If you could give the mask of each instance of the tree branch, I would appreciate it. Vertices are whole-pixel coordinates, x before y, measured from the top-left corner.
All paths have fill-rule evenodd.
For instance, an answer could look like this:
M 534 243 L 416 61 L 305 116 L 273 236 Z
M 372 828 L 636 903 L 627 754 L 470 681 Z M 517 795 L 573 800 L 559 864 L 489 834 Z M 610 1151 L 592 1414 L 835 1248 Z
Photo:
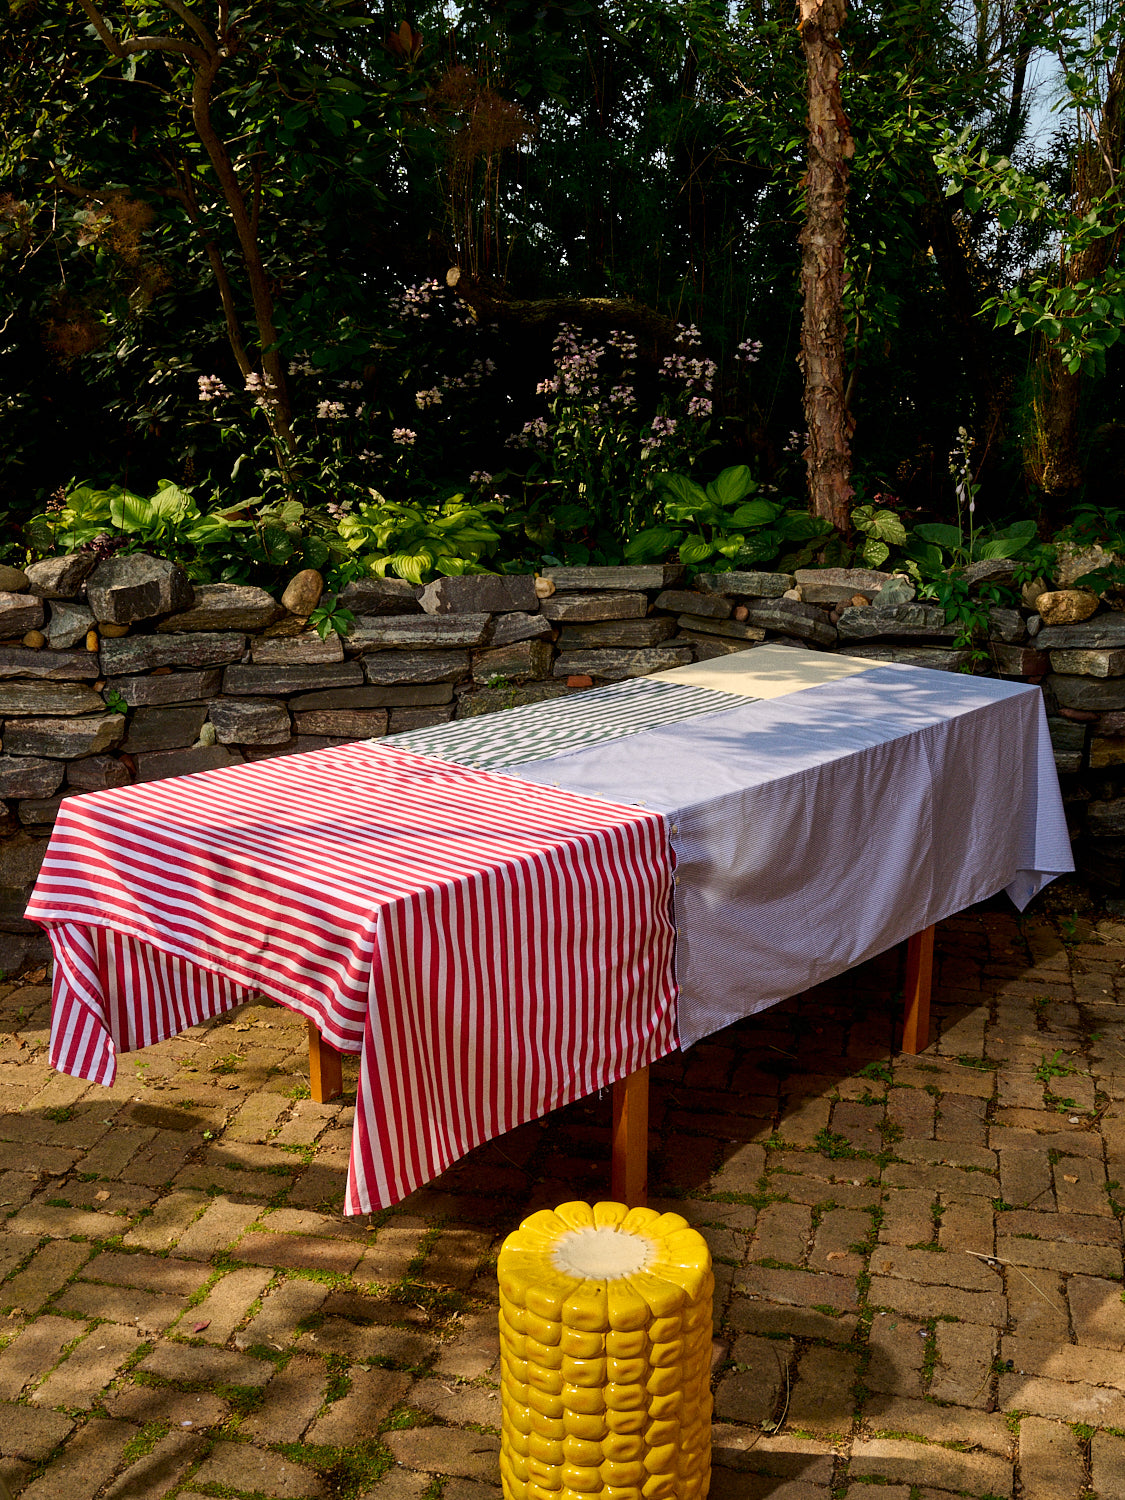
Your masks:
M 288 455 L 294 448 L 285 366 L 279 351 L 272 296 L 257 240 L 256 226 L 251 220 L 239 180 L 226 146 L 211 120 L 210 105 L 215 78 L 230 49 L 216 41 L 180 0 L 160 0 L 163 5 L 206 41 L 206 47 L 168 38 L 148 37 L 119 42 L 92 0 L 78 1 L 109 53 L 120 59 L 140 51 L 170 51 L 188 58 L 193 65 L 191 101 L 193 127 L 213 168 L 238 240 L 255 315 L 263 369 L 266 379 L 266 409 L 282 470 L 288 472 Z M 216 250 L 208 249 L 208 256 L 217 280 L 230 334 L 234 291 Z M 245 374 L 250 370 L 246 349 L 236 328 L 230 340 L 236 357 Z M 221 26 L 226 28 L 228 11 L 224 2 L 220 6 Z
M 650 341 L 654 349 L 674 342 L 680 327 L 674 320 L 633 299 L 605 297 L 558 297 L 539 299 L 509 299 L 484 278 L 475 277 L 455 267 L 447 273 L 446 282 L 481 321 L 505 322 L 528 328 L 570 321 L 586 326 L 625 329 Z
M 252 373 L 253 367 L 245 346 L 231 282 L 217 245 L 205 228 L 192 176 L 186 164 L 176 167 L 166 162 L 179 184 L 178 188 L 169 189 L 167 194 L 181 203 L 204 248 L 218 288 L 223 309 L 228 339 L 241 373 L 245 378 Z
M 157 36 L 144 36 L 121 41 L 115 36 L 91 0 L 78 0 L 100 39 L 113 56 L 123 60 L 129 56 L 148 51 L 167 52 L 179 54 L 200 63 L 206 63 L 207 55 L 199 48 L 190 43 Z
M 208 30 L 180 0 L 159 0 L 164 7 L 175 15 L 199 37 L 208 56 L 215 56 L 219 50 L 218 43 Z

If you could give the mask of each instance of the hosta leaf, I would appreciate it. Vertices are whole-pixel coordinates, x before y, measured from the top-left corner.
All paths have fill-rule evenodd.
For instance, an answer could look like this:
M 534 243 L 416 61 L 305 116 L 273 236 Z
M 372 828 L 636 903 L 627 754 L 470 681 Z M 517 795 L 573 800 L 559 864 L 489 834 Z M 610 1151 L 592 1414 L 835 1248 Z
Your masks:
M 1028 519 L 1016 522 L 997 532 L 997 536 L 1003 538 L 1014 538 L 1018 537 L 1025 541 L 1030 541 L 1036 537 L 1038 530 L 1037 523 L 1033 520 Z
M 770 525 L 781 513 L 782 508 L 778 503 L 757 499 L 740 505 L 728 519 L 728 524 L 740 528 L 753 528 Z
M 726 507 L 735 504 L 756 489 L 757 485 L 748 466 L 738 465 L 724 469 L 706 488 L 706 496 L 719 506 Z
M 173 483 L 164 483 L 150 502 L 154 516 L 167 520 L 179 520 L 198 512 L 193 498 L 189 493 Z
M 120 530 L 131 532 L 139 530 L 153 523 L 154 517 L 151 503 L 144 498 L 126 491 L 121 491 L 111 497 L 109 510 L 112 524 Z
M 705 491 L 697 484 L 686 476 L 678 474 L 663 474 L 657 477 L 657 482 L 676 502 L 694 509 L 707 506 L 708 497 Z
M 739 565 L 768 561 L 775 557 L 780 548 L 783 538 L 779 531 L 769 529 L 760 532 L 748 538 L 746 543 L 734 560 Z
M 790 541 L 802 541 L 811 540 L 824 534 L 831 529 L 830 524 L 818 517 L 812 517 L 803 512 L 787 511 L 777 519 L 775 528 L 784 539 Z
M 591 519 L 589 510 L 583 506 L 571 504 L 558 506 L 552 513 L 556 526 L 563 529 L 587 525 Z
M 712 556 L 715 548 L 712 543 L 700 537 L 689 537 L 680 546 L 678 555 L 682 562 L 689 565 L 699 564 Z
M 423 575 L 433 567 L 434 559 L 433 554 L 427 549 L 420 549 L 414 553 L 400 552 L 392 555 L 386 560 L 397 575 L 415 584 L 420 584 L 423 580 Z
M 1026 542 L 1024 538 L 999 537 L 974 544 L 972 554 L 974 560 L 997 559 L 1012 558 L 1025 548 Z
M 962 534 L 959 529 L 953 526 L 941 523 L 925 523 L 915 528 L 915 535 L 928 543 L 932 543 L 945 548 L 959 548 L 962 544 Z
M 642 563 L 663 556 L 677 546 L 683 536 L 682 532 L 666 527 L 654 527 L 638 533 L 625 545 L 624 554 L 626 561 L 632 564 Z

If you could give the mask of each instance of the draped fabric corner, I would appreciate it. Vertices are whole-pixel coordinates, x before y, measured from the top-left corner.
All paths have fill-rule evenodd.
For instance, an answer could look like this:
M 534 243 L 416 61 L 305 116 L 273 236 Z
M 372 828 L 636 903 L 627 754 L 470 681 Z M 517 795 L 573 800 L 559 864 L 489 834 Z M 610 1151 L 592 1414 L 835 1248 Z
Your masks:
M 357 1214 L 394 1203 L 475 1146 L 663 1056 L 675 1046 L 671 856 L 660 814 L 519 783 L 388 747 L 350 745 L 66 800 L 28 912 L 48 929 L 57 956 L 51 1054 L 56 1068 L 104 1083 L 113 1082 L 117 1053 L 158 1041 L 262 992 L 311 1018 L 333 1046 L 360 1056 L 360 1079 L 346 1207 Z

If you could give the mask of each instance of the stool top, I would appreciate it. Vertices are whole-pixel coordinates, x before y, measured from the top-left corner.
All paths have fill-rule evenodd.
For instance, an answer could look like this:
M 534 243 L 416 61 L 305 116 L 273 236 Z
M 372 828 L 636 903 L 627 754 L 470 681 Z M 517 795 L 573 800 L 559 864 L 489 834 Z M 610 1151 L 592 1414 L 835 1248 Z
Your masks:
M 648 1236 L 615 1226 L 580 1227 L 565 1234 L 556 1242 L 551 1258 L 556 1268 L 565 1274 L 584 1279 L 616 1280 L 646 1269 L 657 1253 L 657 1246 Z

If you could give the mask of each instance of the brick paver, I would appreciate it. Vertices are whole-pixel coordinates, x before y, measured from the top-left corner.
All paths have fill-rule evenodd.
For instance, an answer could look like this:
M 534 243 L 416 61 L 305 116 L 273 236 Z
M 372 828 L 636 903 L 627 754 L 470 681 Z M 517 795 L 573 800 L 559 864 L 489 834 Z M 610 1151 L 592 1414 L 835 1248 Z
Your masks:
M 270 1380 L 262 1405 L 247 1418 L 242 1429 L 259 1442 L 266 1444 L 293 1443 L 299 1441 L 324 1403 L 327 1392 L 327 1372 L 322 1361 L 303 1355 L 295 1355 L 284 1369 Z M 344 1440 L 354 1441 L 354 1434 Z
M 137 1329 L 113 1323 L 104 1323 L 96 1326 L 34 1392 L 31 1399 L 38 1405 L 48 1407 L 89 1409 L 128 1359 L 136 1353 L 140 1335 Z
M 939 929 L 932 1043 L 915 1059 L 892 1049 L 902 971 L 895 953 L 767 1012 L 653 1069 L 652 1202 L 699 1225 L 716 1257 L 715 1500 L 947 1500 L 953 1495 L 1059 1500 L 1125 1496 L 1125 1261 L 1125 922 L 1104 916 L 1074 883 L 1024 920 L 989 904 Z M 7 1111 L 0 1118 L 0 1346 L 0 1473 L 29 1500 L 125 1500 L 252 1491 L 279 1500 L 323 1500 L 344 1487 L 367 1500 L 497 1500 L 498 1352 L 492 1260 L 501 1237 L 536 1206 L 605 1192 L 608 1100 L 590 1099 L 491 1144 L 372 1224 L 340 1218 L 352 1099 L 321 1107 L 305 1098 L 303 1022 L 275 1006 L 251 1006 L 128 1060 L 108 1092 L 54 1079 L 46 1063 L 47 986 L 0 984 L 0 1024 L 23 1008 L 19 1047 L 0 1045 Z M 1086 902 L 1093 920 L 1074 924 L 1066 901 Z
M 178 1329 L 183 1335 L 201 1339 L 209 1343 L 226 1344 L 234 1331 L 245 1319 L 251 1306 L 259 1299 L 271 1278 L 271 1272 L 250 1268 L 231 1271 L 222 1277 L 202 1300 L 187 1310 Z

